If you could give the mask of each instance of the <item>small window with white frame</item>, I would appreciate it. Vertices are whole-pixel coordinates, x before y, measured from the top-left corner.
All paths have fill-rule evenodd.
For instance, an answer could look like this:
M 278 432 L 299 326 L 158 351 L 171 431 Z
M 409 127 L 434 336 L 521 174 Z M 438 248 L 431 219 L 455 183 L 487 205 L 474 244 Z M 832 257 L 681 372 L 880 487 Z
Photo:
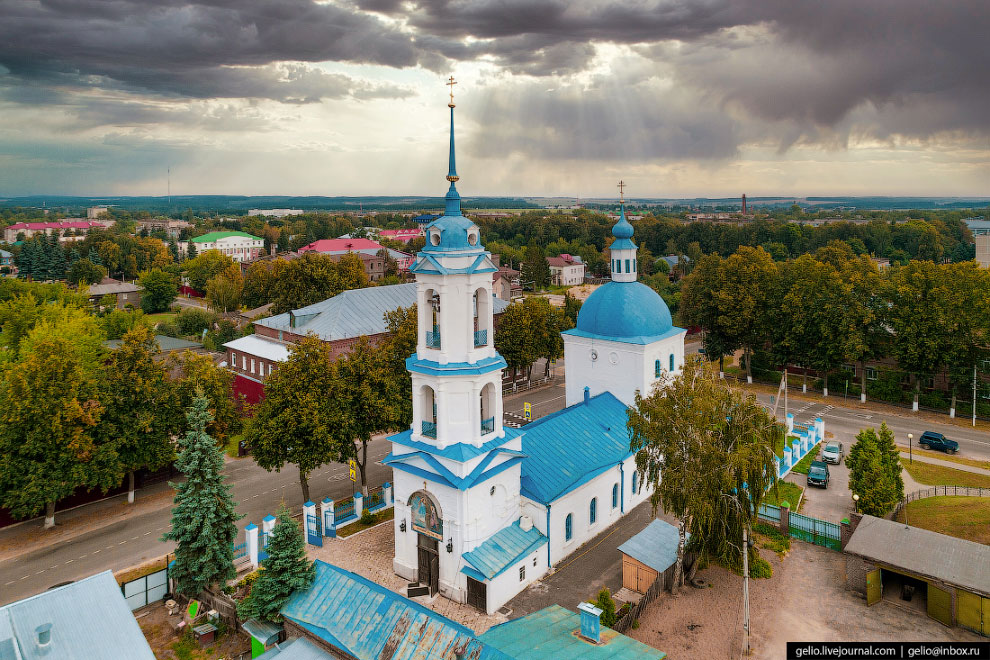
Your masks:
M 520 582 L 526 581 L 525 580 L 525 564 L 524 564 L 519 567 L 519 578 Z
M 876 367 L 865 367 L 865 372 L 867 380 L 875 381 L 878 377 L 878 373 Z

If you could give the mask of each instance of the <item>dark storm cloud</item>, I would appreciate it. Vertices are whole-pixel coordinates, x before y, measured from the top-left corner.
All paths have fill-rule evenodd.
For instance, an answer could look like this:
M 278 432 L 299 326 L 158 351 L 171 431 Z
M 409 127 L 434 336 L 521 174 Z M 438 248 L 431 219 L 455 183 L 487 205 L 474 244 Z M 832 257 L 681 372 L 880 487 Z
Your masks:
M 237 0 L 209 2 L 174 2 L 155 0 L 117 0 L 109 3 L 90 0 L 8 0 L 0 5 L 0 63 L 15 80 L 30 81 L 47 80 L 56 85 L 74 77 L 80 85 L 92 81 L 143 89 L 147 91 L 193 97 L 257 97 L 296 102 L 337 97 L 349 82 L 342 77 L 297 70 L 285 80 L 274 81 L 270 70 L 264 67 L 273 63 L 335 61 L 401 67 L 416 66 L 418 58 L 411 36 L 388 26 L 373 16 L 330 4 L 318 4 L 309 0 Z

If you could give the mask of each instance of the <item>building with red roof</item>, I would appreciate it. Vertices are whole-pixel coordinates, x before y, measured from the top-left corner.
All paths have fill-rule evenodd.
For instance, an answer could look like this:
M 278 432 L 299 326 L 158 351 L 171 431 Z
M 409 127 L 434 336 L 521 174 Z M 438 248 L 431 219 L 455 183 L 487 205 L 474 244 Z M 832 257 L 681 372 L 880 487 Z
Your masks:
M 372 256 L 376 256 L 381 250 L 385 249 L 390 257 L 395 260 L 399 271 L 403 272 L 407 271 L 414 260 L 413 255 L 395 250 L 385 248 L 379 243 L 373 240 L 364 238 L 338 238 L 334 239 L 321 239 L 300 248 L 298 253 L 313 252 L 335 256 L 343 255 L 350 252 Z
M 40 222 L 19 222 L 4 228 L 4 240 L 9 243 L 15 242 L 22 233 L 25 239 L 30 238 L 39 233 L 49 235 L 55 233 L 59 236 L 60 240 L 73 240 L 65 235 L 69 231 L 80 231 L 88 233 L 94 229 L 104 229 L 113 225 L 116 221 L 101 221 L 77 219 L 67 219 L 62 221 Z

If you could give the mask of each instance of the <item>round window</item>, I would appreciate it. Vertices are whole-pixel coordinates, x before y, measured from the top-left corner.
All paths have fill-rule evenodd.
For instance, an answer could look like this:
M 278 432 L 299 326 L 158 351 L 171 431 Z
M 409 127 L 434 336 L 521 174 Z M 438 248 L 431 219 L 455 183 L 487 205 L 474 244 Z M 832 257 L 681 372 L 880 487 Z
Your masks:
M 468 241 L 471 246 L 475 246 L 477 244 L 478 240 L 478 234 L 475 232 L 470 232 L 468 235 Z
M 617 364 L 619 360 L 619 355 L 615 352 L 610 352 L 609 357 L 610 362 L 613 364 Z
M 431 244 L 434 246 L 438 246 L 440 243 L 440 232 L 432 232 L 430 238 Z
M 593 349 L 590 352 L 590 359 L 595 362 L 598 358 L 598 354 L 597 350 Z

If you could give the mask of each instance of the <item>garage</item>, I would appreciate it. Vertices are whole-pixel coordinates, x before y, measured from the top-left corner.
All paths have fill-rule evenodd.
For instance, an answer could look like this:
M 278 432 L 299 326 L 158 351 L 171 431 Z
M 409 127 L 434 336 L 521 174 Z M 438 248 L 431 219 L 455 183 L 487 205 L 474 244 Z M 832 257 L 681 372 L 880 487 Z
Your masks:
M 883 601 L 896 601 L 898 605 L 918 610 L 947 626 L 959 626 L 990 637 L 990 546 L 953 537 L 870 516 L 863 516 L 855 522 L 855 528 L 845 548 L 847 586 L 865 595 L 868 607 Z
M 676 527 L 661 520 L 654 520 L 640 532 L 618 547 L 622 560 L 623 588 L 642 594 L 655 582 L 658 576 L 676 563 L 678 540 L 678 531 Z

